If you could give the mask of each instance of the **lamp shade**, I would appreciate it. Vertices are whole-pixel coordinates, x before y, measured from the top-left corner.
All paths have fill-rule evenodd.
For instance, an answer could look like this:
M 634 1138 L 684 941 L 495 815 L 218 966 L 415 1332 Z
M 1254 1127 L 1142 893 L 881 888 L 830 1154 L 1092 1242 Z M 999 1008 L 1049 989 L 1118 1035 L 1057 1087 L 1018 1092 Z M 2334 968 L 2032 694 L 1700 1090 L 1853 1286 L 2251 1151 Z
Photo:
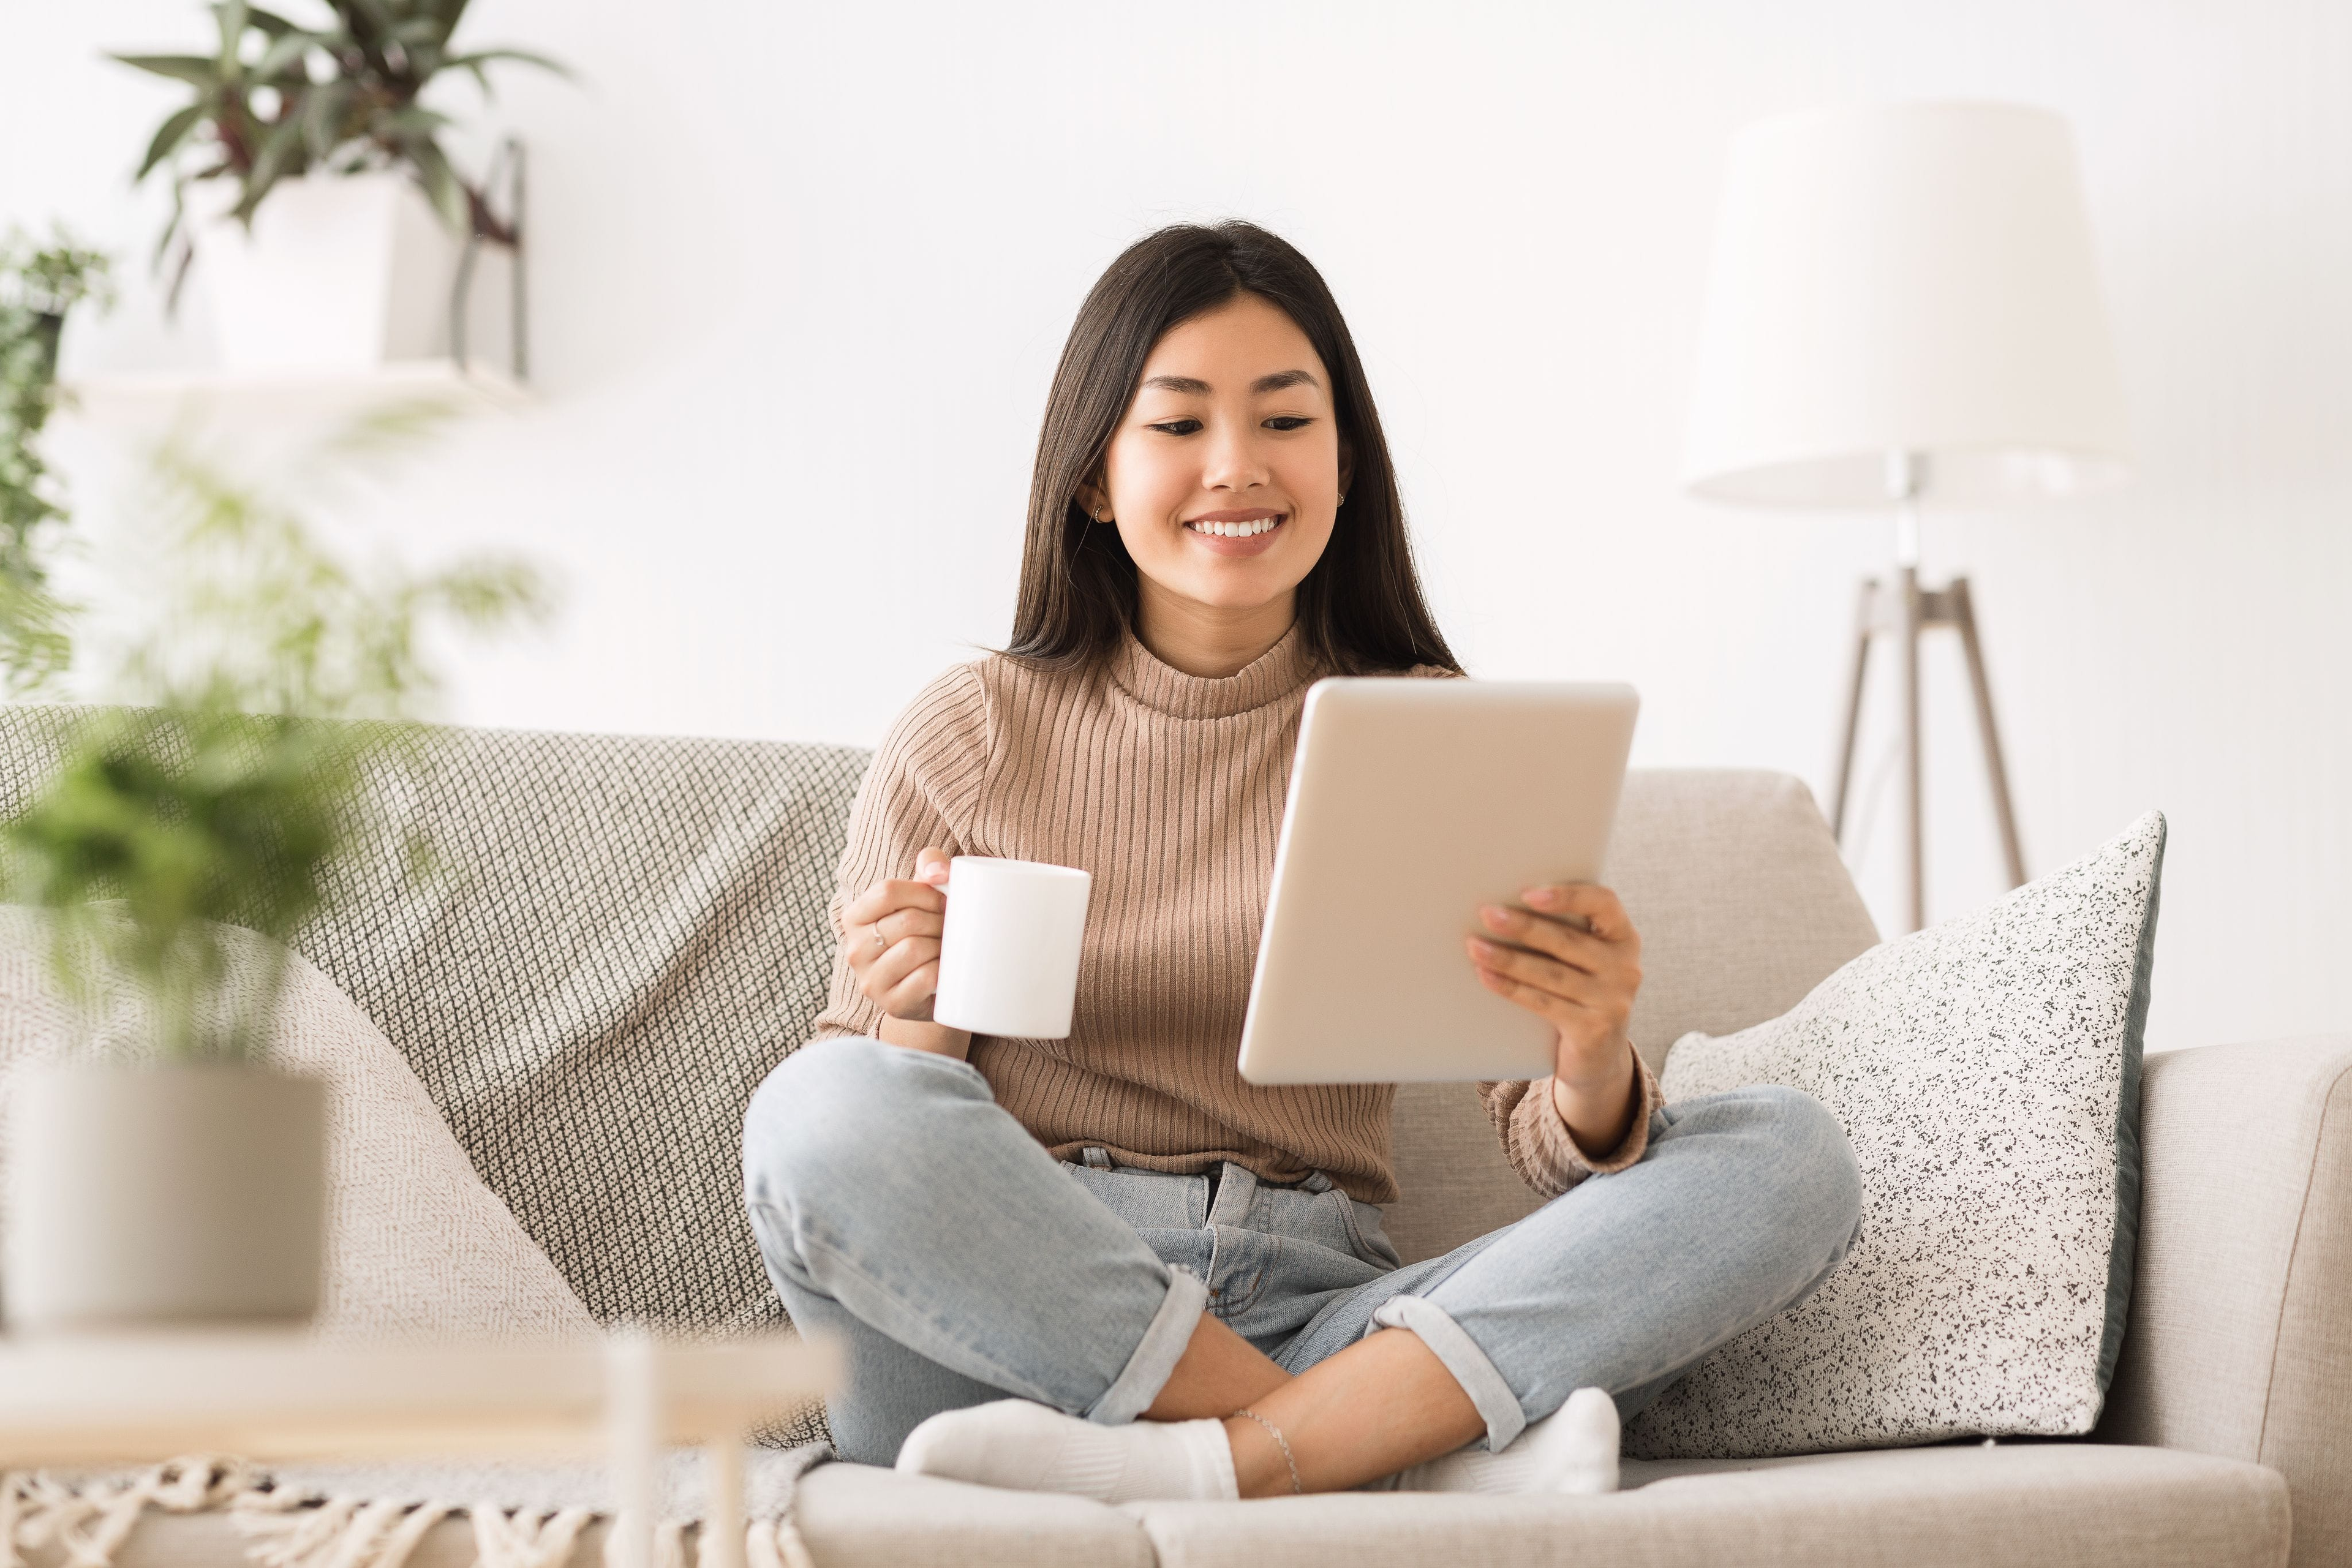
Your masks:
M 1760 121 L 1733 140 L 1707 294 L 1683 479 L 1695 494 L 1727 501 L 1809 506 L 1886 505 L 1890 453 L 1924 458 L 1924 491 L 1944 501 L 1987 502 L 2064 495 L 2125 478 L 2128 458 L 2126 416 L 2069 129 L 2055 113 L 2005 104 L 1928 103 L 1809 111 Z

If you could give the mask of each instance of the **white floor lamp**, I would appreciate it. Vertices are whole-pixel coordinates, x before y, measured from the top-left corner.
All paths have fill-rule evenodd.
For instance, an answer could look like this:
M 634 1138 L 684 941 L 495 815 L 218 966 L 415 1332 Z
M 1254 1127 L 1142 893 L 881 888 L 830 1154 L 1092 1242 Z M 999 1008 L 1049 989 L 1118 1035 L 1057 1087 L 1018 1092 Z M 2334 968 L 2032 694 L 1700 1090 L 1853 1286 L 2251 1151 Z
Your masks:
M 1968 506 L 2067 496 L 2125 478 L 2129 461 L 2125 413 L 2068 128 L 2055 113 L 2005 104 L 1931 103 L 1813 111 L 1765 120 L 1733 140 L 1710 278 L 1684 482 L 1697 496 L 1754 506 L 1886 508 L 1895 515 L 1894 578 L 1863 583 L 1852 676 L 1829 815 L 1843 837 L 1867 659 L 1878 635 L 1893 637 L 1900 687 L 1909 930 L 1926 922 L 1917 647 L 1922 631 L 1946 626 L 1960 634 L 2012 886 L 2025 874 L 1967 579 L 1926 588 L 1918 581 L 1918 503 L 1925 499 Z

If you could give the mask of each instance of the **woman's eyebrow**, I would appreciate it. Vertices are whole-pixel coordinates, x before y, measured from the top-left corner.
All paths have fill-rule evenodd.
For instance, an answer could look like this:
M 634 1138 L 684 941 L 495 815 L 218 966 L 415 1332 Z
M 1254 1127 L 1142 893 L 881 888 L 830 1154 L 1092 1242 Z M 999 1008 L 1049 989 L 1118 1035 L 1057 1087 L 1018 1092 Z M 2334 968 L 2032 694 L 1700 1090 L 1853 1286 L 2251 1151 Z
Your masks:
M 1147 388 L 1158 389 L 1186 395 L 1208 395 L 1213 390 L 1207 382 L 1192 377 L 1169 374 L 1148 377 L 1141 384 Z M 1308 370 L 1292 369 L 1262 376 L 1252 384 L 1252 393 L 1262 394 L 1295 386 L 1317 384 L 1317 379 Z

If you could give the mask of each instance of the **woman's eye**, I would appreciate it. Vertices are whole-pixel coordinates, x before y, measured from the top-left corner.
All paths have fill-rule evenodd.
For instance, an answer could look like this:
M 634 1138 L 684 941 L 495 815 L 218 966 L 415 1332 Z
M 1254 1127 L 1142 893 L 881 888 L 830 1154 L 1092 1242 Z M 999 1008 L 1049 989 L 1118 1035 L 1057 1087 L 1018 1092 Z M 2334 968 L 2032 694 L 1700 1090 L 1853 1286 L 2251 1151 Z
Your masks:
M 1187 436 L 1197 432 L 1203 426 L 1199 419 L 1184 418 L 1171 421 L 1151 424 L 1149 428 L 1172 436 Z
M 1301 428 L 1313 422 L 1308 416 L 1275 416 L 1264 422 L 1267 427 L 1279 431 L 1290 431 Z

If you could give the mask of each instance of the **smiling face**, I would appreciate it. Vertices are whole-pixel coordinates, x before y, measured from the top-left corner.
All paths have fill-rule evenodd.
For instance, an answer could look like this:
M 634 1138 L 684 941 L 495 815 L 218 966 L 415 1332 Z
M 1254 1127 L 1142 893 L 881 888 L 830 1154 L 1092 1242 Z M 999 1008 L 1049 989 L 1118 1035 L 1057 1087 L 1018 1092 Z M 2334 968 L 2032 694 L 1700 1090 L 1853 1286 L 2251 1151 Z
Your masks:
M 1081 489 L 1080 501 L 1097 519 L 1108 513 L 1139 572 L 1139 635 L 1163 658 L 1162 638 L 1186 626 L 1269 647 L 1289 626 L 1297 587 L 1320 558 L 1331 535 L 1347 468 L 1326 368 L 1304 332 L 1283 310 L 1258 295 L 1242 293 L 1224 305 L 1171 329 L 1151 350 L 1134 398 L 1106 449 L 1102 483 Z

